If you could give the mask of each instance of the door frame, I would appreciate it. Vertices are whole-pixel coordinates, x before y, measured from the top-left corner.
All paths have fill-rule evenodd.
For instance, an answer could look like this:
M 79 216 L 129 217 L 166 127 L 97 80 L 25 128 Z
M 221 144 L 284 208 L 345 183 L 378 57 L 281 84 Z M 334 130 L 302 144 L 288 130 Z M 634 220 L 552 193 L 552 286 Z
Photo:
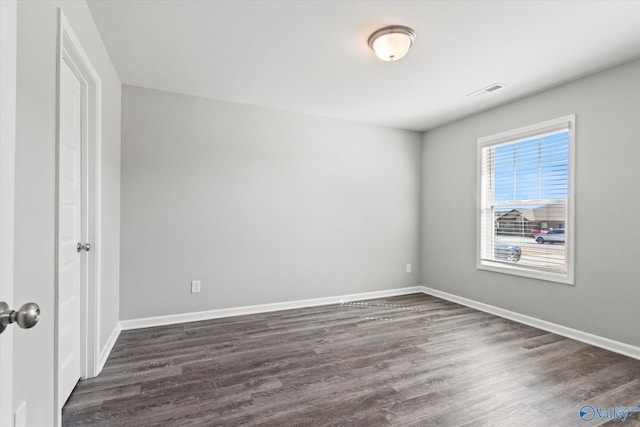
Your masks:
M 13 296 L 14 282 L 14 225 L 15 193 L 15 148 L 16 140 L 17 42 L 17 0 L 0 1 L 0 55 L 2 59 L 0 67 L 0 124 L 0 185 L 0 297 L 13 309 L 15 302 Z M 0 338 L 2 342 L 2 351 L 0 351 L 0 382 L 2 397 L 0 401 L 0 427 L 9 427 L 13 425 L 14 412 L 13 393 L 13 337 L 15 325 L 6 329 Z
M 64 403 L 58 394 L 59 374 L 59 314 L 59 282 L 58 260 L 59 232 L 58 228 L 59 216 L 59 185 L 60 161 L 59 157 L 60 141 L 60 107 L 61 69 L 64 60 L 79 79 L 82 86 L 82 140 L 81 144 L 82 174 L 82 225 L 81 236 L 82 242 L 91 242 L 91 251 L 82 253 L 81 304 L 81 329 L 80 346 L 81 378 L 85 379 L 97 376 L 101 368 L 99 361 L 100 353 L 100 298 L 101 292 L 100 274 L 101 222 L 100 211 L 101 189 L 101 79 L 64 14 L 58 7 L 58 41 L 56 92 L 56 211 L 55 286 L 54 369 L 55 425 L 61 425 L 61 410 Z

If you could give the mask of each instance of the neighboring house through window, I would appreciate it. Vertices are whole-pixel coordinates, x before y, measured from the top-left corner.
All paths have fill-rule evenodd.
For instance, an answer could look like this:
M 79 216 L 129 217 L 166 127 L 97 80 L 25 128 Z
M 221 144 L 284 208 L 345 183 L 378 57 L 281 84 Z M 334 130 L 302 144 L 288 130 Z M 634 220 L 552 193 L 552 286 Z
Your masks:
M 564 117 L 478 139 L 478 175 L 479 195 L 477 268 L 548 280 L 573 284 L 573 252 L 574 232 L 573 227 L 575 115 Z

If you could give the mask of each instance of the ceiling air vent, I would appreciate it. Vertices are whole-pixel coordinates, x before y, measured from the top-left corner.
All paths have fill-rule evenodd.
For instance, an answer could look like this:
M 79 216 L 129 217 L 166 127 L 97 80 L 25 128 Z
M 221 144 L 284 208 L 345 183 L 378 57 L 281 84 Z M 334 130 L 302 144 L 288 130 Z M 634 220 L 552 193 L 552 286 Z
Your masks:
M 501 83 L 495 83 L 486 87 L 470 93 L 465 96 L 472 97 L 477 97 L 490 93 L 494 92 L 507 86 Z

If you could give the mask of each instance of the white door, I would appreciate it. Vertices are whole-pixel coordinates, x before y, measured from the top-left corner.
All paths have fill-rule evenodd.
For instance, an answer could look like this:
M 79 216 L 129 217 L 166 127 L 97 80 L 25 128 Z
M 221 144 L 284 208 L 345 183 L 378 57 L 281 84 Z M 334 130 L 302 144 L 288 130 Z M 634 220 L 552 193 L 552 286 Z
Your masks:
M 60 80 L 60 116 L 59 165 L 58 270 L 58 400 L 59 409 L 63 406 L 81 376 L 81 304 L 82 258 L 84 252 L 78 252 L 77 245 L 82 240 L 82 152 L 82 84 L 65 61 L 62 61 Z
M 14 190 L 15 168 L 16 60 L 16 44 L 17 26 L 16 1 L 0 1 L 0 71 L 0 231 L 0 300 L 8 303 L 9 307 L 15 309 L 13 297 L 13 278 Z M 0 336 L 0 427 L 8 427 L 13 425 L 13 330 L 16 325 L 10 325 Z

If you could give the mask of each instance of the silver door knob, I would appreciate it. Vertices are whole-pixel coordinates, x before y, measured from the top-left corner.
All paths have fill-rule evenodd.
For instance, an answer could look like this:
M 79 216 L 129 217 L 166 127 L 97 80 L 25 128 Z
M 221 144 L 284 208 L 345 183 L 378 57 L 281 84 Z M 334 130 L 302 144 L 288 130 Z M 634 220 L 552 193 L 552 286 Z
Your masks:
M 83 243 L 77 243 L 77 252 L 86 251 L 86 252 L 90 251 L 91 247 L 91 244 L 89 243 L 81 244 Z
M 10 310 L 6 302 L 0 302 L 0 334 L 4 331 L 9 324 L 13 323 L 17 323 L 20 328 L 27 329 L 36 325 L 38 322 L 40 314 L 40 307 L 35 303 L 25 303 L 18 311 Z

